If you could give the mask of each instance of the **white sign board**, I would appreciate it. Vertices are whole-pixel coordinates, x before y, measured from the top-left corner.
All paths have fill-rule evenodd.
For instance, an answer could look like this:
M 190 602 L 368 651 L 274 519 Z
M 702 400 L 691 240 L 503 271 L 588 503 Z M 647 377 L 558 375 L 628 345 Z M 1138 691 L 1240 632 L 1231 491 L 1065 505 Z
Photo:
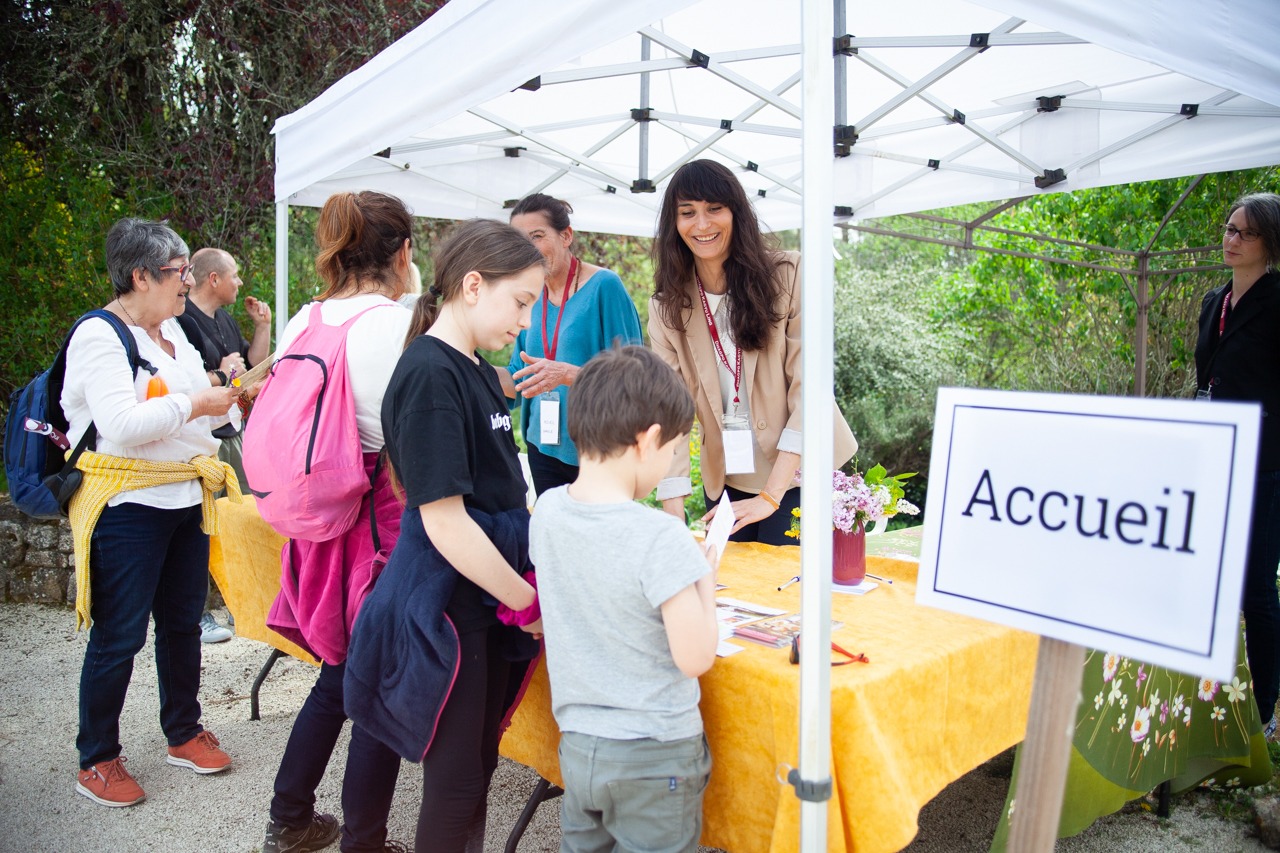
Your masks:
M 1204 677 L 1229 678 L 1234 669 L 1239 607 L 1250 525 L 1261 415 L 1255 404 L 939 389 L 917 597 L 923 603 Z

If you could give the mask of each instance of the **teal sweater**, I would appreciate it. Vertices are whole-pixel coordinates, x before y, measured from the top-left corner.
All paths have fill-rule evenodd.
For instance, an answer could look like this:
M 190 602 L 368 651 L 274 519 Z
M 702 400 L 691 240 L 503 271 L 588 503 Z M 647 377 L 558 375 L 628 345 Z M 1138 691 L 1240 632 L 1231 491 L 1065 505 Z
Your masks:
M 568 301 L 560 324 L 556 361 L 582 366 L 594 355 L 611 347 L 643 343 L 638 313 L 621 280 L 614 272 L 602 269 L 581 285 Z M 570 465 L 578 466 L 578 454 L 567 434 L 567 416 L 571 387 L 561 386 L 555 389 L 561 399 L 559 444 L 543 444 L 540 440 L 540 398 L 526 399 L 517 393 L 525 442 L 536 446 L 540 452 Z M 530 327 L 518 336 L 508 368 L 512 374 L 526 366 L 519 355 L 522 351 L 535 358 L 547 357 L 543 335 L 543 315 L 546 311 L 547 338 L 555 338 L 555 328 L 561 307 L 546 304 L 540 296 L 532 310 Z

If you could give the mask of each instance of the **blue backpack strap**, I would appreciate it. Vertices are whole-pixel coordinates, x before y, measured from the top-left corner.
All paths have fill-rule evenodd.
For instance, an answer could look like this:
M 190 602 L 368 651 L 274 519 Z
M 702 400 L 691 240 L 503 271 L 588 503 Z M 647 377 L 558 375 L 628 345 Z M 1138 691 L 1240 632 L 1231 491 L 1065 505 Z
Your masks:
M 159 371 L 150 362 L 141 356 L 134 335 L 120 318 L 105 309 L 93 309 L 79 318 L 68 333 L 51 366 L 48 381 L 49 391 L 47 421 L 65 432 L 70 427 L 60 404 L 61 394 L 65 381 L 67 351 L 72 337 L 81 324 L 90 318 L 99 318 L 108 322 L 116 333 L 125 349 L 131 367 L 132 375 L 136 378 L 139 368 L 145 368 L 152 376 Z M 97 430 L 95 424 L 91 423 L 66 464 L 67 469 L 73 468 L 83 449 L 96 447 Z

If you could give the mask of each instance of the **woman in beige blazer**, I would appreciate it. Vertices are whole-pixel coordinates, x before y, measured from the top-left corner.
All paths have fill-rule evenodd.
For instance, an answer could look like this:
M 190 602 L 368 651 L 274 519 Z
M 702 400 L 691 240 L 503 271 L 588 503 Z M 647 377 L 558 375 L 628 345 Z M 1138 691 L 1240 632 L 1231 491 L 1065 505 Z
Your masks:
M 795 543 L 786 537 L 792 508 L 799 506 L 799 488 L 793 485 L 802 452 L 799 254 L 769 249 L 742 186 L 728 169 L 712 160 L 696 160 L 680 168 L 672 178 L 663 201 L 655 244 L 655 292 L 648 309 L 651 347 L 681 375 L 694 399 L 702 436 L 701 469 L 708 521 L 726 488 L 735 509 L 734 540 L 782 545 Z M 689 454 L 680 452 L 656 493 L 668 513 L 684 518 L 683 498 L 691 493 Z M 856 451 L 857 441 L 833 401 L 836 466 L 848 461 Z

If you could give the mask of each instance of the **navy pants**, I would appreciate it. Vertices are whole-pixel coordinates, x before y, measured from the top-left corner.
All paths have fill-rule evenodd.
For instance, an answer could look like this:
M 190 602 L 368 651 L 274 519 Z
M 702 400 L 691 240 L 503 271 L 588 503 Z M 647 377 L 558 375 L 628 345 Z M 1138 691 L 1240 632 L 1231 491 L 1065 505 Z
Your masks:
M 459 633 L 459 671 L 439 720 L 434 739 L 422 763 L 423 779 L 423 798 L 417 826 L 415 850 L 436 853 L 466 853 L 482 850 L 488 788 L 497 764 L 502 719 L 510 702 L 512 692 L 530 662 L 511 663 L 502 654 L 502 625 Z
M 780 507 L 766 518 L 746 526 L 730 536 L 730 541 L 743 542 L 756 542 L 772 545 L 799 545 L 798 540 L 786 536 L 786 532 L 790 529 L 792 517 L 791 513 L 792 509 L 799 507 L 801 489 L 797 487 L 788 490 L 780 499 Z M 756 497 L 756 495 L 726 486 L 725 490 L 729 495 L 731 501 L 736 502 Z M 704 503 L 706 511 L 710 511 L 720 499 L 712 500 L 704 490 Z
M 1245 622 L 1246 650 L 1261 720 L 1264 726 L 1274 713 L 1280 687 L 1280 596 L 1277 592 L 1277 569 L 1280 564 L 1280 470 L 1259 472 L 1255 488 L 1251 533 L 1246 568 L 1242 606 Z
M 301 828 L 310 824 L 314 814 L 315 792 L 323 777 L 346 717 L 343 705 L 343 677 L 346 664 L 333 665 L 324 663 L 317 680 L 297 716 L 278 771 L 270 811 L 272 819 L 288 827 Z M 400 767 L 399 755 L 357 726 L 353 726 L 342 790 L 343 827 L 341 849 L 345 853 L 384 850 L 387 820 Z
M 94 529 L 91 541 L 91 627 L 80 679 L 78 748 L 81 770 L 120 756 L 119 723 L 136 655 L 145 645 L 149 619 L 154 617 L 156 665 L 159 689 L 161 726 L 169 746 L 181 745 L 201 732 L 198 694 L 201 668 L 200 621 L 208 591 L 209 539 L 201 530 L 201 505 L 178 509 L 161 509 L 130 503 L 105 508 Z
M 540 452 L 532 442 L 526 440 L 527 455 L 536 495 L 540 496 L 547 490 L 572 483 L 578 477 L 579 467 L 568 464 L 552 456 Z

